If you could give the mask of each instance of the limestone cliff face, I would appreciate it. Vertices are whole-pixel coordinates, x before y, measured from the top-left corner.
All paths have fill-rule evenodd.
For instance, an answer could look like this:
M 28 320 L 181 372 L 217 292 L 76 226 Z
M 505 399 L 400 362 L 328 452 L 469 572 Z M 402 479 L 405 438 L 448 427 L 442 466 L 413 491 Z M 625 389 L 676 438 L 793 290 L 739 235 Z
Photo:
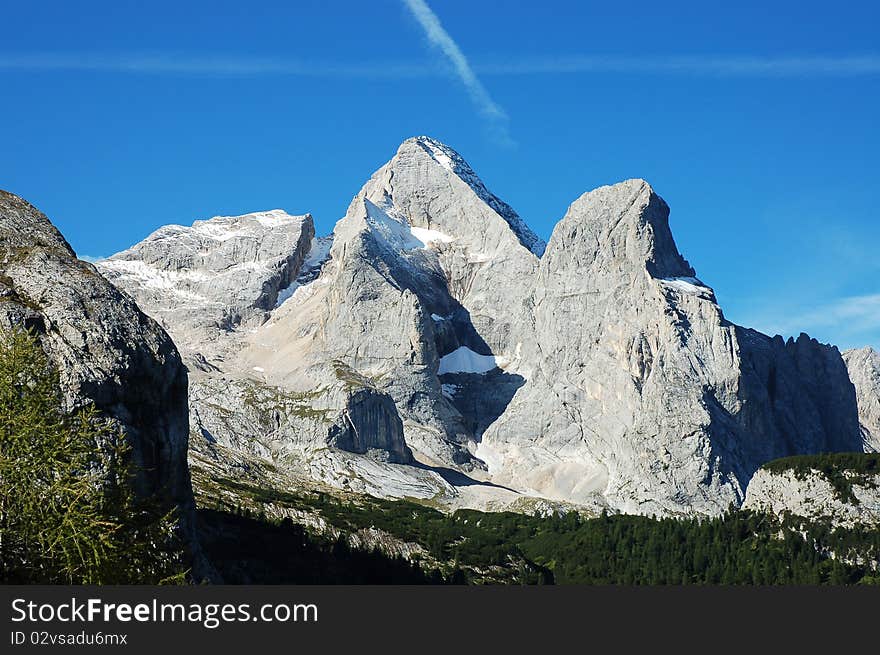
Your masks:
M 544 244 L 508 205 L 489 192 L 470 167 L 455 151 L 429 137 L 417 137 L 404 142 L 394 157 L 371 177 L 354 202 L 362 199 L 409 228 L 411 236 L 424 241 L 431 255 L 432 272 L 440 279 L 441 290 L 429 289 L 424 273 L 403 282 L 416 291 L 430 313 L 439 316 L 449 316 L 460 332 L 472 332 L 475 343 L 462 344 L 496 354 L 512 354 L 521 335 L 519 305 L 525 300 L 519 292 L 523 285 L 515 282 L 530 278 L 535 272 Z M 382 216 L 370 221 L 375 229 L 381 230 Z
M 828 522 L 831 526 L 851 528 L 857 526 L 874 528 L 880 525 L 880 475 L 858 476 L 844 473 L 851 481 L 850 494 L 845 497 L 834 486 L 824 473 L 814 469 L 804 474 L 791 470 L 773 472 L 762 469 L 756 472 L 749 484 L 743 509 L 772 514 L 779 517 L 789 514 L 810 520 Z
M 632 180 L 587 193 L 576 201 L 554 231 L 535 278 L 529 304 L 533 307 L 534 339 L 525 350 L 519 369 L 528 380 L 483 438 L 478 454 L 488 459 L 492 476 L 506 483 L 517 482 L 550 497 L 576 499 L 599 493 L 620 510 L 643 513 L 716 513 L 741 502 L 750 476 L 762 463 L 785 454 L 855 449 L 858 431 L 853 390 L 838 351 L 805 337 L 786 343 L 726 322 L 710 287 L 695 277 L 695 271 L 678 252 L 668 225 L 668 207 L 643 180 Z
M 337 379 L 333 384 L 306 392 L 298 392 L 270 385 L 255 379 L 217 375 L 196 375 L 190 391 L 191 427 L 195 445 L 200 451 L 210 450 L 211 445 L 217 443 L 232 450 L 279 462 L 291 459 L 306 458 L 311 452 L 329 446 L 385 462 L 408 463 L 412 461 L 412 454 L 404 441 L 403 426 L 392 400 L 364 379 L 355 379 L 353 373 L 345 370 L 343 379 Z
M 860 421 L 865 450 L 869 452 L 880 452 L 880 354 L 871 348 L 865 348 L 846 351 L 843 355 L 852 382 L 856 390 Z
M 331 429 L 329 444 L 345 451 L 362 454 L 374 454 L 384 461 L 399 463 L 412 463 L 412 452 L 405 443 L 403 425 L 390 397 L 370 388 L 360 388 L 346 402 L 346 411 L 341 415 L 342 420 Z
M 35 330 L 46 353 L 59 369 L 66 404 L 70 410 L 90 403 L 123 426 L 140 469 L 139 490 L 181 507 L 186 521 L 191 517 L 192 493 L 187 465 L 188 419 L 187 396 L 187 373 L 176 348 L 166 332 L 87 263 L 80 260 L 48 218 L 23 199 L 0 190 L 0 322 L 6 327 L 20 325 Z

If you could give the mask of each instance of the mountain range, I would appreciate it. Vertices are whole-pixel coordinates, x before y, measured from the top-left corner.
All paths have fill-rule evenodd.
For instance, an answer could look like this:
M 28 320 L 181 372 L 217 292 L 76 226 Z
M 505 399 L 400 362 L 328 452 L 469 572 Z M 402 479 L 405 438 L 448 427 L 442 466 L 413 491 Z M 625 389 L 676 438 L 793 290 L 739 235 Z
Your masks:
M 489 191 L 459 153 L 430 137 L 403 141 L 394 156 L 365 182 L 329 236 L 316 237 L 313 219 L 276 210 L 162 227 L 137 245 L 97 263 L 97 270 L 170 333 L 189 371 L 190 461 L 213 470 L 292 488 L 314 484 L 387 498 L 415 498 L 449 508 L 534 510 L 546 506 L 666 516 L 717 515 L 743 504 L 750 480 L 764 463 L 789 455 L 880 449 L 880 358 L 871 348 L 843 353 L 806 335 L 786 340 L 731 323 L 724 316 L 713 291 L 678 250 L 669 225 L 669 207 L 645 180 L 629 180 L 591 191 L 575 199 L 545 245 L 511 207 Z

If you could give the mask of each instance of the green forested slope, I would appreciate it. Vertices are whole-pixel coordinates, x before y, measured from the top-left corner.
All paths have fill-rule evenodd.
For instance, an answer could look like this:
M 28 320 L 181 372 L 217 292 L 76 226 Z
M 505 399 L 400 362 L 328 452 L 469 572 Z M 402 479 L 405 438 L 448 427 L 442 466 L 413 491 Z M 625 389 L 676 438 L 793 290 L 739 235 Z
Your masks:
M 789 518 L 780 523 L 768 516 L 736 511 L 715 519 L 655 519 L 647 517 L 615 515 L 588 519 L 573 513 L 546 517 L 461 510 L 450 515 L 412 502 L 382 500 L 364 497 L 343 499 L 327 494 L 295 494 L 262 489 L 227 480 L 216 480 L 250 502 L 314 512 L 339 529 L 350 531 L 373 527 L 405 541 L 421 544 L 429 554 L 423 563 L 430 581 L 447 581 L 579 584 L 867 584 L 880 582 L 880 575 L 874 570 L 880 560 L 880 530 L 834 530 L 824 525 L 802 525 Z

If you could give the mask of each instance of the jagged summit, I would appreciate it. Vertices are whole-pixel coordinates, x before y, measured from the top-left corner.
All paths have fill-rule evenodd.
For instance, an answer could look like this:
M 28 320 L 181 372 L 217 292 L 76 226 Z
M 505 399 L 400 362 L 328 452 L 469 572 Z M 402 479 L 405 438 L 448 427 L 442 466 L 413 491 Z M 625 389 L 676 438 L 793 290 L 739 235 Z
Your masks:
M 0 246 L 8 251 L 18 247 L 24 247 L 31 248 L 36 246 L 56 248 L 63 250 L 68 254 L 73 255 L 74 251 L 57 228 L 50 222 L 48 218 L 24 199 L 12 193 L 0 189 L 0 214 L 3 222 L 0 234 Z
M 439 375 L 467 375 L 468 371 L 448 371 L 449 355 L 455 352 L 471 353 L 481 361 L 503 362 L 513 358 L 520 338 L 522 311 L 511 310 L 520 300 L 525 287 L 515 281 L 531 279 L 539 260 L 510 223 L 515 214 L 489 193 L 458 154 L 433 140 L 410 139 L 365 183 L 335 227 L 328 262 L 316 279 L 301 287 L 254 334 L 240 353 L 239 370 L 258 370 L 271 384 L 303 390 L 332 384 L 338 371 L 326 364 L 340 361 L 358 375 L 375 381 L 377 387 L 393 399 L 402 420 L 408 445 L 425 461 L 471 465 L 475 462 L 466 445 L 476 437 L 451 399 L 451 383 L 444 387 Z M 501 377 L 509 396 L 513 385 Z M 351 341 L 354 334 L 360 335 L 357 345 Z M 495 392 L 486 384 L 486 397 Z
M 854 395 L 838 351 L 805 338 L 788 344 L 726 322 L 712 290 L 703 284 L 677 249 L 668 224 L 669 206 L 642 180 L 631 180 L 594 190 L 579 197 L 556 227 L 537 271 L 527 306 L 532 309 L 533 336 L 522 349 L 527 382 L 486 432 L 477 451 L 497 482 L 539 490 L 544 496 L 584 501 L 597 492 L 612 505 L 629 512 L 716 513 L 742 501 L 748 480 L 760 464 L 787 454 L 859 449 L 860 445 Z
M 524 246 L 540 258 L 547 244 L 537 236 L 519 215 L 506 203 L 490 192 L 476 173 L 458 152 L 434 138 L 427 136 L 410 137 L 402 143 L 397 152 L 397 157 L 404 158 L 416 152 L 421 151 L 427 154 L 438 164 L 464 181 L 481 200 L 506 221 Z
M 131 248 L 108 259 L 126 259 L 148 250 L 147 244 L 160 239 L 169 238 L 179 238 L 194 241 L 198 239 L 221 242 L 240 237 L 249 237 L 262 228 L 273 229 L 283 228 L 293 224 L 312 219 L 312 214 L 292 215 L 281 209 L 275 209 L 230 216 L 215 216 L 208 219 L 195 220 L 191 226 L 168 224 L 157 229 L 142 241 Z
M 275 227 L 300 221 L 307 218 L 313 218 L 310 213 L 299 215 L 293 215 L 282 209 L 277 208 L 275 209 L 244 213 L 246 214 L 228 216 L 224 215 L 215 216 L 208 219 L 194 221 L 193 226 L 195 228 L 208 224 L 216 224 L 220 225 L 224 224 L 233 225 L 254 221 L 264 226 Z

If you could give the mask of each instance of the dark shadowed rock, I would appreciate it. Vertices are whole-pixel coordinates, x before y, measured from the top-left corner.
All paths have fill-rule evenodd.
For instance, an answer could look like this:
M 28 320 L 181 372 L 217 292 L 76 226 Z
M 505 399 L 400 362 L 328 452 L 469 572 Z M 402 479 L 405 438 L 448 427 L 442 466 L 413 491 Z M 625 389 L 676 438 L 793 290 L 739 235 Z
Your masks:
M 134 301 L 111 285 L 90 264 L 80 260 L 48 218 L 23 199 L 0 190 L 0 321 L 5 327 L 24 326 L 38 333 L 41 345 L 60 372 L 64 400 L 69 410 L 91 403 L 124 428 L 140 473 L 137 483 L 139 492 L 180 507 L 186 529 L 191 527 L 193 500 L 187 461 L 188 424 L 187 373 L 174 344 L 162 328 L 140 311 Z

